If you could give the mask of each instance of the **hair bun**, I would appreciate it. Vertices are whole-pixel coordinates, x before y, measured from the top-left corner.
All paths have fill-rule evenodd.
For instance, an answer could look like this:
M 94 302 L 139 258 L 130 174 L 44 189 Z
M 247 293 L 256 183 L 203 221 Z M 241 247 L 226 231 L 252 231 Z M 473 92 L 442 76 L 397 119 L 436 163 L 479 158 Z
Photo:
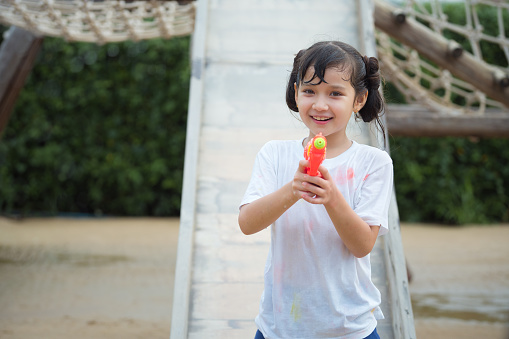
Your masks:
M 366 69 L 366 75 L 365 79 L 366 83 L 366 88 L 369 90 L 376 90 L 379 88 L 381 81 L 379 70 L 379 64 L 377 58 L 364 56 L 363 59 Z

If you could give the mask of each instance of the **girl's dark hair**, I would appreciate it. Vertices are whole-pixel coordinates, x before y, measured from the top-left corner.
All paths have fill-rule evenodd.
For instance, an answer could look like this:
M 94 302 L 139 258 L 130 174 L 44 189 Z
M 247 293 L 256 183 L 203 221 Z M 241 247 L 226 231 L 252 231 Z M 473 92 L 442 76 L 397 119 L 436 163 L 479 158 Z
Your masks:
M 338 41 L 324 41 L 316 43 L 307 49 L 299 51 L 295 57 L 286 92 L 286 102 L 288 107 L 294 112 L 298 112 L 298 108 L 295 100 L 295 94 L 294 83 L 299 87 L 302 82 L 307 71 L 310 66 L 314 66 L 314 73 L 311 79 L 305 83 L 309 83 L 317 77 L 320 81 L 317 83 L 326 82 L 324 78 L 326 70 L 330 68 L 335 68 L 350 75 L 349 81 L 354 89 L 356 97 L 363 94 L 368 91 L 367 101 L 359 113 L 364 122 L 369 122 L 376 120 L 383 133 L 384 127 L 380 118 L 384 108 L 384 100 L 378 89 L 381 83 L 381 77 L 377 58 L 373 57 L 362 56 L 355 48 L 345 43 Z

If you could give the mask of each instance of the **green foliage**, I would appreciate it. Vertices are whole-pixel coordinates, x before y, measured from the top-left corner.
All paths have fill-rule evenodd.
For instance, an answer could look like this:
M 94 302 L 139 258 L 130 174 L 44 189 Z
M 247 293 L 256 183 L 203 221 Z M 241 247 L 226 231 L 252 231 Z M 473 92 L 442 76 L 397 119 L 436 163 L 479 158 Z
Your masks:
M 85 43 L 68 43 L 60 39 L 46 38 L 33 70 L 18 100 L 0 144 L 0 208 L 3 213 L 19 213 L 23 214 L 67 212 L 137 216 L 146 215 L 162 216 L 179 215 L 190 73 L 189 62 L 189 37 L 169 39 L 106 44 L 102 46 Z
M 456 224 L 505 222 L 509 221 L 509 149 L 509 139 L 490 139 L 472 140 L 465 138 L 410 138 L 396 137 L 391 140 L 391 153 L 394 163 L 395 186 L 397 195 L 400 218 L 405 221 L 416 222 L 420 221 Z

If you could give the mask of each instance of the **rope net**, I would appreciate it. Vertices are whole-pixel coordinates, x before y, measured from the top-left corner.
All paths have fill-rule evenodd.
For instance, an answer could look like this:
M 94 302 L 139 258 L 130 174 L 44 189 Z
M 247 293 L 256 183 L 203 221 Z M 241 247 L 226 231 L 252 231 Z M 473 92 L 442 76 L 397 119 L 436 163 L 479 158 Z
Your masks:
M 36 34 L 49 36 L 62 37 L 69 41 L 81 41 L 101 44 L 129 40 L 135 41 L 160 37 L 167 39 L 172 37 L 192 34 L 194 27 L 194 20 L 195 12 L 194 3 L 190 1 L 107 1 L 67 0 L 0 0 L 0 23 L 24 28 Z
M 423 57 L 415 50 L 396 41 L 383 32 L 376 30 L 377 48 L 383 74 L 386 80 L 394 84 L 403 95 L 407 103 L 424 105 L 433 111 L 445 114 L 472 114 L 481 115 L 491 108 L 509 112 L 508 108 L 497 101 L 491 99 L 472 85 L 453 76 L 448 70 L 438 67 Z M 405 0 L 403 1 L 392 1 L 392 5 L 397 7 L 408 16 L 427 26 L 435 32 L 449 39 L 459 42 L 465 50 L 479 59 L 509 74 L 509 3 L 504 0 L 467 0 L 460 2 L 449 2 L 434 0 L 421 1 L 417 0 Z
M 83 41 L 101 44 L 129 40 L 135 41 L 160 37 L 167 39 L 172 37 L 191 34 L 194 28 L 195 6 L 193 1 L 180 1 L 58 0 L 0 0 L 0 23 L 24 28 L 36 34 L 61 37 L 69 41 Z M 497 67 L 505 73 L 509 73 L 509 3 L 505 0 L 468 0 L 455 2 L 434 0 L 390 0 L 391 4 L 399 8 L 407 15 L 426 25 L 437 33 L 449 39 L 460 42 L 465 50 L 471 53 L 477 58 Z M 483 114 L 489 107 L 507 111 L 506 107 L 494 100 L 470 84 L 453 76 L 448 70 L 438 67 L 424 58 L 415 50 L 396 41 L 377 29 L 377 47 L 383 75 L 390 82 L 402 93 L 407 103 L 424 105 L 433 111 L 448 114 Z M 490 50 L 491 59 L 486 58 L 486 50 Z

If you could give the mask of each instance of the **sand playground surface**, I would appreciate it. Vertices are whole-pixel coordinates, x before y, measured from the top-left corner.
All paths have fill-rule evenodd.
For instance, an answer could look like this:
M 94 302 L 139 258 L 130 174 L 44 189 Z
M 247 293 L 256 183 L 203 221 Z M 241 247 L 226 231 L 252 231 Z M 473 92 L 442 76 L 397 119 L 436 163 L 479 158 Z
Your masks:
M 33 218 L 18 220 L 0 218 L 0 338 L 36 339 L 133 338 L 170 338 L 175 260 L 177 248 L 179 220 L 170 218 L 101 218 L 97 219 Z M 402 224 L 402 234 L 406 257 L 412 273 L 411 291 L 418 339 L 475 338 L 509 339 L 508 323 L 509 317 L 509 225 L 453 227 L 432 225 Z

